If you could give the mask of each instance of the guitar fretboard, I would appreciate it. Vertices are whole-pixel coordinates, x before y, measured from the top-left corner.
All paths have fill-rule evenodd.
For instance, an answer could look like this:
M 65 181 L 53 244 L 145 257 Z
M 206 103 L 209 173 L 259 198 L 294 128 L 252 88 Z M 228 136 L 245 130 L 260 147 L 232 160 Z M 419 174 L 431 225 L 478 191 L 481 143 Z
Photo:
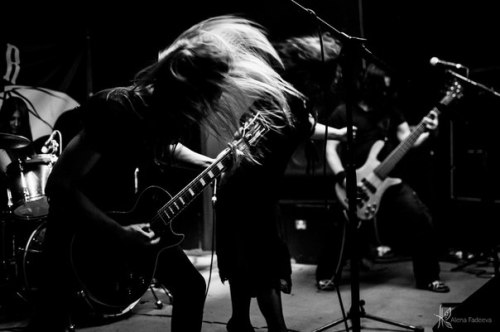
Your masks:
M 413 146 L 422 133 L 426 131 L 426 126 L 423 119 L 414 129 L 408 137 L 404 140 L 373 170 L 374 174 L 382 180 L 386 179 L 389 173 L 393 170 L 396 165 Z M 439 102 L 438 106 L 446 106 L 456 98 L 461 98 L 461 87 L 458 82 L 454 82 L 445 97 Z M 439 116 L 441 112 L 437 106 L 429 112 L 428 116 L 434 111 Z
M 414 129 L 407 138 L 400 143 L 385 159 L 382 163 L 375 167 L 373 171 L 378 178 L 384 180 L 397 164 L 413 146 L 422 133 L 424 133 L 426 128 L 423 119 Z M 434 111 L 439 112 L 437 108 L 434 108 Z
M 154 225 L 161 222 L 162 226 L 168 224 L 201 193 L 215 179 L 221 175 L 223 171 L 227 168 L 231 162 L 232 151 L 228 148 L 215 162 L 204 170 L 185 187 L 173 197 L 162 207 L 159 209 L 156 218 L 152 219 L 151 226 L 154 230 L 158 225 Z
M 258 111 L 250 120 L 246 122 L 243 128 L 240 128 L 241 134 L 241 138 L 232 142 L 229 147 L 224 150 L 213 163 L 204 170 L 186 186 L 166 203 L 165 205 L 160 208 L 150 222 L 151 227 L 155 233 L 161 230 L 165 226 L 169 226 L 172 220 L 182 211 L 211 183 L 222 174 L 225 170 L 231 166 L 234 151 L 238 151 L 244 154 L 248 150 L 250 146 L 255 146 L 259 140 L 269 129 L 261 118 L 262 116 Z

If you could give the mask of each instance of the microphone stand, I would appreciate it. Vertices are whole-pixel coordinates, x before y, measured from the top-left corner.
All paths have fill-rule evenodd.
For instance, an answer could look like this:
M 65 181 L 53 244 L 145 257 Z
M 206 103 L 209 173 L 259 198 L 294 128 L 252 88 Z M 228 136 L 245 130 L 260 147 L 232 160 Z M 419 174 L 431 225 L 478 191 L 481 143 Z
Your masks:
M 355 103 L 356 75 L 356 61 L 367 57 L 373 62 L 385 66 L 381 61 L 372 54 L 363 44 L 367 39 L 350 36 L 345 33 L 338 30 L 316 15 L 314 11 L 303 6 L 293 0 L 290 1 L 311 16 L 319 25 L 324 27 L 332 33 L 342 44 L 342 51 L 340 59 L 346 90 L 346 115 L 347 137 L 345 166 L 346 176 L 346 193 L 348 204 L 347 240 L 349 245 L 350 258 L 351 292 L 351 308 L 346 317 L 325 325 L 313 331 L 314 332 L 322 331 L 346 321 L 350 319 L 352 326 L 352 331 L 357 332 L 361 331 L 360 318 L 367 318 L 395 326 L 421 332 L 425 330 L 421 327 L 414 326 L 397 322 L 367 314 L 363 308 L 365 301 L 360 299 L 359 276 L 359 264 L 360 258 L 357 233 L 358 226 L 357 209 L 356 203 L 357 199 L 357 187 L 356 172 L 353 151 L 353 122 L 352 111 Z

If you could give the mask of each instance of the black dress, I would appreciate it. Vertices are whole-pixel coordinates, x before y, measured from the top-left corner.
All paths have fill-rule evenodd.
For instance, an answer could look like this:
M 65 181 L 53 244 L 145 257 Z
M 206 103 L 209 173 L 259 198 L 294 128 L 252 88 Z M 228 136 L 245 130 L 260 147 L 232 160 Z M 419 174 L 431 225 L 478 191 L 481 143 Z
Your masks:
M 259 159 L 260 164 L 253 164 L 245 161 L 239 166 L 220 190 L 216 212 L 216 228 L 217 232 L 216 247 L 220 277 L 222 281 L 237 279 L 240 282 L 244 282 L 252 296 L 256 296 L 260 289 L 280 287 L 280 280 L 290 281 L 291 273 L 290 256 L 286 245 L 280 236 L 279 227 L 279 216 L 278 193 L 286 166 L 292 154 L 299 144 L 311 135 L 311 127 L 306 110 L 302 107 L 293 107 L 294 125 L 285 127 L 282 133 L 268 132 L 259 144 L 262 155 Z

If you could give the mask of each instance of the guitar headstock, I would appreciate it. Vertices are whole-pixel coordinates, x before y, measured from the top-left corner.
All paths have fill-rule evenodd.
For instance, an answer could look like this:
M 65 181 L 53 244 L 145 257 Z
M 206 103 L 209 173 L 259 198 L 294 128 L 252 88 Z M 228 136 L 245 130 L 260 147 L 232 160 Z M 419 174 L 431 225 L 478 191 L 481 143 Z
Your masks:
M 453 80 L 447 85 L 445 95 L 441 101 L 440 104 L 445 105 L 447 105 L 453 101 L 453 100 L 462 98 L 463 96 L 463 87 L 458 80 Z
M 246 145 L 251 147 L 256 145 L 257 143 L 262 137 L 265 133 L 269 131 L 269 127 L 266 122 L 261 113 L 257 112 L 255 115 L 246 121 L 241 129 L 241 139 Z

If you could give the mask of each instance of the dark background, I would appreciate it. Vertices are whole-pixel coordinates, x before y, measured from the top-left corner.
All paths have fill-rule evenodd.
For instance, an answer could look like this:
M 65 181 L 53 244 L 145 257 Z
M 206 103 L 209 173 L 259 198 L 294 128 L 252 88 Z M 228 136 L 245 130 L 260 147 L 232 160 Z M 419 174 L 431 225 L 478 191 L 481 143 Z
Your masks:
M 119 2 L 93 4 L 81 1 L 73 2 L 65 7 L 49 5 L 4 6 L 0 34 L 40 42 L 57 42 L 64 46 L 82 43 L 87 48 L 87 54 L 79 70 L 84 80 L 71 84 L 69 94 L 79 101 L 83 101 L 91 93 L 107 87 L 127 84 L 135 72 L 156 59 L 158 50 L 168 45 L 180 33 L 193 24 L 211 16 L 225 14 L 238 14 L 256 21 L 268 30 L 270 39 L 279 40 L 290 36 L 317 32 L 318 26 L 312 15 L 306 13 L 290 1 L 283 0 L 221 1 L 142 1 L 133 3 Z M 493 1 L 402 1 L 304 0 L 299 3 L 311 9 L 332 26 L 349 35 L 367 38 L 365 46 L 386 63 L 397 78 L 409 122 L 414 125 L 441 99 L 446 78 L 441 68 L 429 66 L 429 59 L 434 56 L 449 61 L 460 63 L 470 68 L 470 79 L 500 90 L 500 49 L 495 44 L 498 39 L 498 14 Z M 484 243 L 484 239 L 499 224 L 496 200 L 500 200 L 500 180 L 495 171 L 500 164 L 496 144 L 499 140 L 497 126 L 500 110 L 499 99 L 472 87 L 465 85 L 464 97 L 443 114 L 438 135 L 422 148 L 411 152 L 404 161 L 408 168 L 408 180 L 435 211 L 436 221 L 442 233 L 443 244 L 447 246 L 475 246 Z M 324 183 L 321 177 L 322 163 L 316 164 L 319 174 L 314 179 L 305 174 L 304 163 L 291 164 L 293 171 L 287 173 L 288 185 L 296 190 L 287 190 L 283 198 L 290 201 L 319 201 L 331 199 L 332 192 L 317 183 Z

